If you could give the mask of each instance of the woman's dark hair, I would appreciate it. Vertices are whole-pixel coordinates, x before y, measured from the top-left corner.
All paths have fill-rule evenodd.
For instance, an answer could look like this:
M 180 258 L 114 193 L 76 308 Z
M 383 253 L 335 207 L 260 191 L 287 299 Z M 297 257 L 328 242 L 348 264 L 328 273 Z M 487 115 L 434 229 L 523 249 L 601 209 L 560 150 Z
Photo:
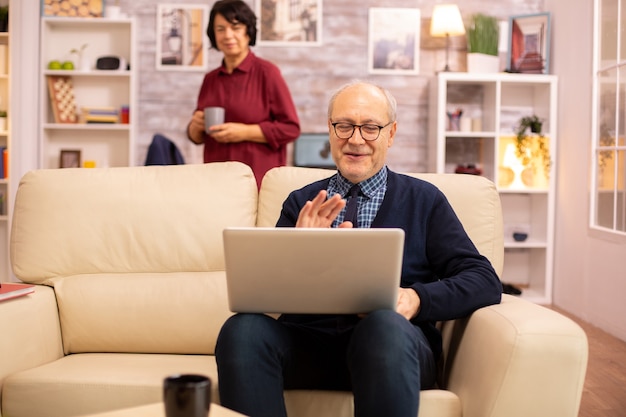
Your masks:
M 206 32 L 210 40 L 212 48 L 218 49 L 215 41 L 214 22 L 216 14 L 221 14 L 228 22 L 233 23 L 238 22 L 245 25 L 246 27 L 247 34 L 250 40 L 248 45 L 254 46 L 256 42 L 256 35 L 257 31 L 256 24 L 256 16 L 252 9 L 243 0 L 218 0 L 213 6 L 210 15 L 209 23 Z

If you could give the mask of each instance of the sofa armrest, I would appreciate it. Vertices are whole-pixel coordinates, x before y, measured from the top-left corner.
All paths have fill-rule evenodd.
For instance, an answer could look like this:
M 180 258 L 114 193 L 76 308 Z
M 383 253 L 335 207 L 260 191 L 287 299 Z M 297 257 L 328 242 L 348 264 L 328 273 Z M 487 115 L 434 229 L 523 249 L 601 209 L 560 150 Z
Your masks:
M 543 416 L 577 417 L 585 378 L 588 355 L 588 346 L 586 334 L 575 322 L 555 311 L 509 295 L 503 295 L 502 304 L 481 308 L 467 319 L 446 323 L 443 330 L 444 342 L 448 346 L 444 368 L 444 381 L 446 388 L 455 393 L 461 398 L 464 417 L 512 417 Z
M 62 340 L 56 298 L 52 288 L 41 285 L 36 285 L 35 292 L 28 295 L 5 301 L 0 302 L 0 315 L 2 322 L 0 337 L 0 385 L 0 392 L 4 380 L 8 375 L 53 361 L 63 356 Z

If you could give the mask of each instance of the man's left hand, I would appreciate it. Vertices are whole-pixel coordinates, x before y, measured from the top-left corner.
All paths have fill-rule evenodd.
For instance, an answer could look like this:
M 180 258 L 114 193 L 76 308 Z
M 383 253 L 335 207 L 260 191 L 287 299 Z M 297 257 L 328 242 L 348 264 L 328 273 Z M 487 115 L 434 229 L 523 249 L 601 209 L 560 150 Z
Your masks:
M 396 308 L 396 312 L 400 314 L 409 320 L 413 319 L 419 312 L 421 301 L 417 292 L 411 288 L 400 288 L 399 290 L 397 304 Z

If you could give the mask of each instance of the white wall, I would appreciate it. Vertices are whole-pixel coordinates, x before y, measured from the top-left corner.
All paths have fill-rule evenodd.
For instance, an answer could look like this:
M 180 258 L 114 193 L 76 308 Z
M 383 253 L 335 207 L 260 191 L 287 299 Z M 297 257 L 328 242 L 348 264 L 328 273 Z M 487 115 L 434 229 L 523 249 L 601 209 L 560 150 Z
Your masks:
M 590 147 L 592 99 L 593 0 L 577 0 L 573 3 L 560 0 L 545 0 L 545 10 L 552 12 L 553 20 L 552 60 L 554 72 L 559 75 L 559 139 L 557 188 L 554 304 L 626 341 L 626 304 L 623 300 L 626 292 L 626 276 L 623 265 L 626 254 L 626 239 L 611 239 L 589 228 L 589 196 L 591 172 L 591 151 Z

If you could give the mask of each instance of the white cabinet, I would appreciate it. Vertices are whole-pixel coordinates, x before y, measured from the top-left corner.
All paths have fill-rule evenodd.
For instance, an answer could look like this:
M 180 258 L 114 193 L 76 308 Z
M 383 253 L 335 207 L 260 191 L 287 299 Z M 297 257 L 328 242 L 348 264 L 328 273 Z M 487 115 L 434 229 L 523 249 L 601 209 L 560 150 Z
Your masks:
M 486 176 L 496 184 L 500 194 L 503 208 L 505 253 L 502 281 L 522 289 L 522 297 L 541 304 L 551 304 L 552 295 L 555 201 L 555 169 L 557 149 L 557 77 L 551 75 L 442 73 L 433 78 L 430 85 L 429 170 L 435 172 L 468 172 Z M 533 157 L 531 166 L 523 166 L 515 153 L 516 129 L 521 117 L 537 115 L 542 122 L 543 146 L 550 152 L 547 166 L 537 157 Z M 536 151 L 540 139 L 528 134 Z
M 10 200 L 10 184 L 8 176 L 8 164 L 10 160 L 11 143 L 9 117 L 2 117 L 0 120 L 0 158 L 2 158 L 0 165 L 0 282 L 10 281 L 9 242 L 10 227 L 9 222 L 9 211 L 11 207 Z M 10 37 L 9 32 L 0 32 L 0 110 L 7 112 L 6 116 L 10 116 L 10 74 L 9 67 Z
M 78 18 L 42 17 L 40 58 L 41 78 L 40 88 L 41 122 L 40 164 L 42 168 L 59 168 L 61 150 L 80 151 L 81 166 L 112 167 L 133 165 L 137 107 L 136 91 L 138 62 L 136 58 L 134 19 Z M 57 77 L 70 77 L 76 110 L 78 117 L 75 123 L 60 122 L 59 117 L 55 118 L 48 81 Z M 120 58 L 119 69 L 96 69 L 96 60 L 103 57 Z M 50 61 L 73 61 L 75 69 L 49 69 Z M 118 111 L 119 121 L 111 123 L 108 116 L 111 111 Z M 122 120 L 122 108 L 130 110 L 128 120 Z M 85 122 L 88 107 L 90 115 L 102 115 L 103 117 L 94 117 Z M 63 101 L 68 92 L 59 93 L 59 99 Z M 71 50 L 81 51 L 81 57 Z

